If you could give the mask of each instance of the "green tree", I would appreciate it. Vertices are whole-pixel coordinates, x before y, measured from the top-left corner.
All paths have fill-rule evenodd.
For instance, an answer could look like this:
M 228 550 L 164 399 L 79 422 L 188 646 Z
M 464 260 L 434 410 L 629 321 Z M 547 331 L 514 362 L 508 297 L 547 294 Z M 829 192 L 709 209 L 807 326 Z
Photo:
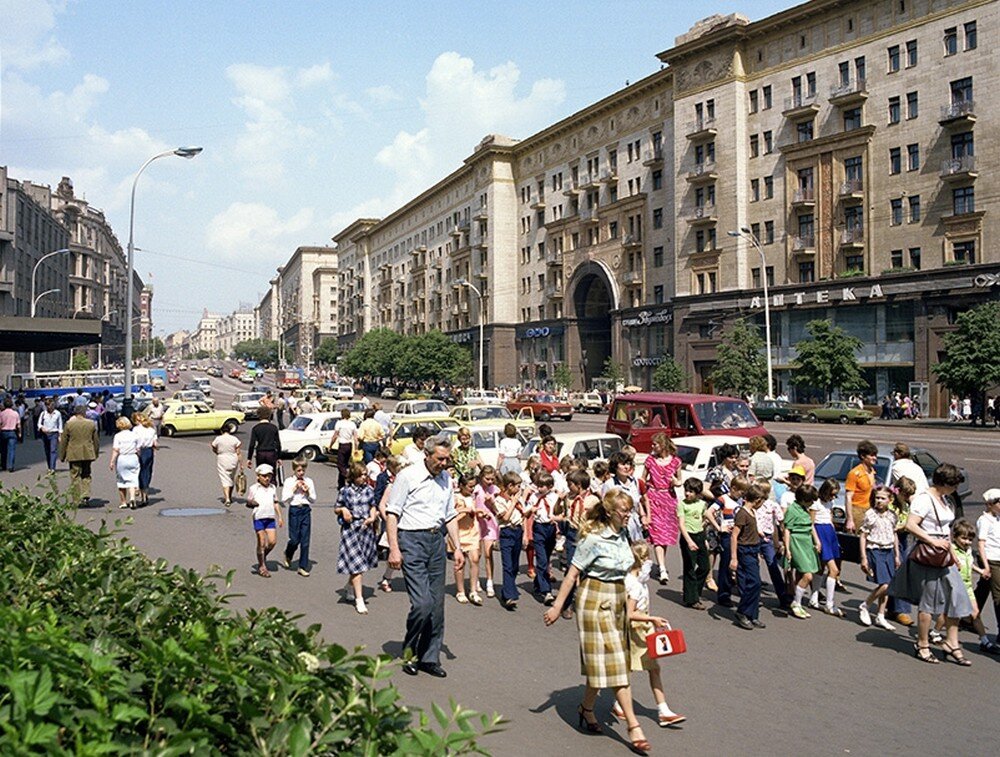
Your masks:
M 813 320 L 808 323 L 806 328 L 810 336 L 796 344 L 797 358 L 792 367 L 793 371 L 792 380 L 796 385 L 823 390 L 825 399 L 829 400 L 835 391 L 864 391 L 867 387 L 855 355 L 863 345 L 861 340 L 832 325 L 826 320 Z
M 667 357 L 653 372 L 651 384 L 654 390 L 665 392 L 672 392 L 685 391 L 689 384 L 689 376 L 682 366 L 672 357 Z
M 365 333 L 343 356 L 339 364 L 341 372 L 347 375 L 357 377 L 366 375 L 376 377 L 396 377 L 397 354 L 405 338 L 400 334 L 388 328 L 379 328 Z
M 602 377 L 608 379 L 613 389 L 624 382 L 625 376 L 625 370 L 622 363 L 615 361 L 610 355 L 605 361 L 603 367 Z
M 470 352 L 457 344 L 437 329 L 423 334 L 405 337 L 396 353 L 395 376 L 408 381 L 443 381 L 455 383 L 467 380 L 471 376 L 472 364 Z
M 750 394 L 763 394 L 767 387 L 767 363 L 764 340 L 756 327 L 744 319 L 738 319 L 724 333 L 717 351 L 717 361 L 711 373 L 711 379 L 715 387 L 721 392 L 739 396 Z
M 75 371 L 84 371 L 89 370 L 93 367 L 89 355 L 85 352 L 77 352 L 73 354 L 72 365 L 72 369 Z
M 562 391 L 568 391 L 572 385 L 574 376 L 572 371 L 566 363 L 560 363 L 554 370 L 552 379 L 556 388 Z
M 255 361 L 260 365 L 272 366 L 278 363 L 278 342 L 275 340 L 253 339 L 243 341 L 234 345 L 233 354 L 237 359 Z
M 195 359 L 200 360 L 204 360 L 210 358 L 210 351 L 202 349 L 197 351 L 195 355 Z
M 332 337 L 322 339 L 313 356 L 316 363 L 327 365 L 333 365 L 336 361 L 339 352 L 338 347 L 337 339 Z
M 996 328 L 1000 320 L 1000 302 L 987 302 L 963 313 L 957 318 L 957 329 L 944 337 L 944 359 L 932 368 L 941 384 L 956 395 L 982 398 L 987 389 L 1000 383 L 1000 331 Z M 985 403 L 979 402 L 980 406 L 985 410 Z

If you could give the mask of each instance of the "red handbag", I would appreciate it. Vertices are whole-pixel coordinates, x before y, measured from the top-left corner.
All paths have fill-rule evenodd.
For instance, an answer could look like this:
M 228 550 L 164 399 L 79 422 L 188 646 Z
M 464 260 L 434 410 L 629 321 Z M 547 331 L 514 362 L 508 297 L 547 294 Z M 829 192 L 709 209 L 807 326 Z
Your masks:
M 646 643 L 649 656 L 653 659 L 681 654 L 687 651 L 686 643 L 683 631 L 674 629 L 669 625 L 665 628 L 656 629 L 646 637 Z

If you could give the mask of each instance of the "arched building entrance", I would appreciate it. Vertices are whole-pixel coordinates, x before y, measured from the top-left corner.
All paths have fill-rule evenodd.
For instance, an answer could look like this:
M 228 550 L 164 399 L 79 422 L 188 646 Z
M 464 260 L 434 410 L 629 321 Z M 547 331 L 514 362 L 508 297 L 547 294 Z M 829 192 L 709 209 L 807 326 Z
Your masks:
M 582 387 L 586 389 L 592 385 L 593 379 L 603 373 L 605 361 L 613 355 L 612 322 L 612 312 L 618 310 L 618 297 L 613 278 L 602 263 L 591 261 L 578 267 L 572 277 L 569 289 L 572 293 L 573 315 L 579 351 Z

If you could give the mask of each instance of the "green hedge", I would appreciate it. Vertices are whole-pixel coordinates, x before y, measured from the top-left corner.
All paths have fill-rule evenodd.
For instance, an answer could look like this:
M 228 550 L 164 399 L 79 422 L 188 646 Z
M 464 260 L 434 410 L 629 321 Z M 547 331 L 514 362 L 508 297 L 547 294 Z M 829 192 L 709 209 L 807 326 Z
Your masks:
M 105 526 L 97 533 L 76 523 L 67 503 L 54 491 L 43 500 L 22 491 L 3 490 L 0 499 L 0 649 L 0 753 L 101 754 L 428 754 L 483 752 L 476 739 L 497 730 L 503 720 L 468 711 L 451 702 L 449 710 L 433 706 L 434 729 L 423 712 L 416 716 L 402 704 L 397 690 L 386 681 L 393 669 L 389 657 L 372 657 L 321 642 L 318 624 L 302 630 L 290 615 L 276 608 L 235 613 L 215 586 L 224 578 L 151 561 Z

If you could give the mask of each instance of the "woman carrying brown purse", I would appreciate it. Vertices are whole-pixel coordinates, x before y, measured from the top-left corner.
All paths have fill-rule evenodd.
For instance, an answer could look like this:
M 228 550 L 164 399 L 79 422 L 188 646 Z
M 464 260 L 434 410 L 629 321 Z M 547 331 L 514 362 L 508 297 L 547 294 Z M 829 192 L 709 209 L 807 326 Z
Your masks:
M 912 496 L 905 530 L 916 538 L 916 542 L 891 583 L 889 595 L 918 605 L 918 640 L 915 646 L 915 656 L 922 661 L 935 664 L 939 662 L 930 650 L 929 635 L 933 618 L 941 614 L 945 615 L 946 638 L 942 645 L 947 657 L 960 666 L 972 665 L 964 656 L 958 640 L 959 619 L 972 613 L 972 606 L 962 581 L 951 546 L 950 530 L 955 513 L 948 499 L 965 479 L 955 465 L 943 463 L 934 470 L 930 489 Z

